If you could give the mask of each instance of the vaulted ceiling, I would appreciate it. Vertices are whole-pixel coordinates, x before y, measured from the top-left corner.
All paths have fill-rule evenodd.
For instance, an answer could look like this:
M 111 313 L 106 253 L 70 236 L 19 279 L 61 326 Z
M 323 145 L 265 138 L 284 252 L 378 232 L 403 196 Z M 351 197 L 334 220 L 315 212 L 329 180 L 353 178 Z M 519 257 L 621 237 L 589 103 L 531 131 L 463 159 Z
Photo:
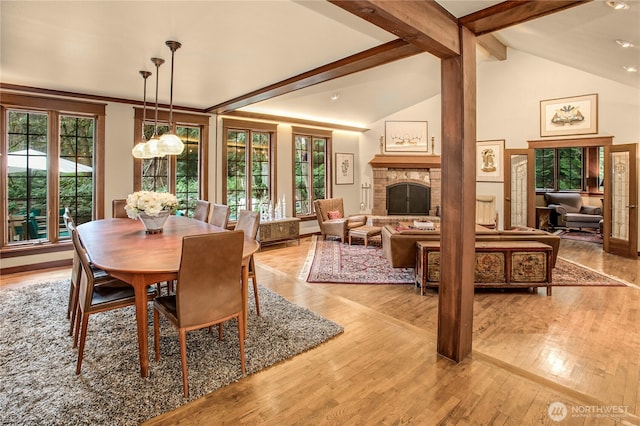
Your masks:
M 160 67 L 159 102 L 166 105 L 169 99 L 170 51 L 165 45 L 166 40 L 179 40 L 183 45 L 175 54 L 174 104 L 198 111 L 219 111 L 242 106 L 245 111 L 365 126 L 392 113 L 438 94 L 440 90 L 440 66 L 437 58 L 428 53 L 418 53 L 412 44 L 398 40 L 398 36 L 334 4 L 324 1 L 141 1 L 135 2 L 13 1 L 1 0 L 0 5 L 0 82 L 6 87 L 24 86 L 110 98 L 141 101 L 143 84 L 139 70 L 156 71 L 150 57 L 160 57 L 168 61 Z M 626 72 L 622 66 L 640 67 L 640 1 L 631 0 L 629 10 L 615 11 L 603 1 L 589 2 L 549 15 L 494 32 L 494 36 L 506 46 L 580 69 L 634 88 L 640 88 L 640 74 Z M 449 1 L 437 2 L 455 17 L 460 18 L 499 4 L 495 1 Z M 625 50 L 616 44 L 616 39 L 633 41 L 636 46 Z M 149 78 L 148 99 L 154 100 L 155 75 Z M 478 61 L 497 60 L 480 49 Z M 232 103 L 253 93 L 248 102 Z M 363 71 L 348 73 L 373 64 L 378 65 Z M 395 60 L 385 64 L 384 54 Z

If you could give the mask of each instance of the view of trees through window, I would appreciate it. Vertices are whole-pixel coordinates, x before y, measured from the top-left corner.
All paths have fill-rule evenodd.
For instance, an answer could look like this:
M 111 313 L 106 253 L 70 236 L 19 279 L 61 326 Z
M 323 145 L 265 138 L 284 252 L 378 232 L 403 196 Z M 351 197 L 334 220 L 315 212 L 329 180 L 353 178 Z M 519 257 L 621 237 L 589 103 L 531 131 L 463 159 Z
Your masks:
M 226 203 L 230 209 L 230 220 L 236 220 L 239 211 L 244 209 L 258 211 L 261 204 L 267 205 L 271 201 L 272 187 L 271 157 L 272 147 L 272 133 L 267 131 L 261 131 L 246 129 L 230 129 L 226 130 L 226 152 L 227 164 L 226 187 Z
M 175 186 L 175 192 L 179 203 L 177 214 L 192 216 L 199 195 L 199 157 L 200 127 L 176 126 L 176 135 L 184 142 L 185 148 L 181 154 L 176 157 Z M 143 160 L 142 181 L 142 190 L 162 192 L 173 192 L 168 188 L 169 168 L 169 157 L 157 157 Z M 148 123 L 145 127 L 145 135 L 148 140 L 152 137 L 154 126 Z M 158 125 L 158 135 L 168 132 L 168 125 Z
M 585 147 L 576 146 L 572 147 L 552 148 L 534 148 L 535 162 L 535 186 L 537 191 L 583 191 L 587 190 L 599 192 L 603 191 L 604 165 L 604 147 Z
M 317 136 L 296 134 L 294 137 L 295 163 L 294 168 L 295 196 L 294 203 L 296 216 L 310 215 L 314 214 L 313 205 L 313 200 L 326 198 L 328 180 L 326 163 L 328 156 L 329 138 Z
M 66 229 L 60 226 L 64 209 L 68 208 L 75 222 L 79 224 L 92 220 L 93 214 L 93 166 L 95 123 L 95 118 L 66 115 L 54 116 L 58 125 L 60 141 L 58 164 L 58 188 L 49 187 L 49 175 L 57 172 L 48 169 L 48 152 L 51 141 L 48 132 L 50 118 L 47 113 L 36 111 L 8 110 L 6 116 L 8 144 L 7 161 L 8 161 L 6 194 L 9 219 L 7 236 L 9 243 L 17 243 L 29 240 L 49 239 L 49 228 L 60 237 L 68 237 Z M 55 223 L 47 223 L 48 197 L 51 192 L 57 194 L 60 220 Z

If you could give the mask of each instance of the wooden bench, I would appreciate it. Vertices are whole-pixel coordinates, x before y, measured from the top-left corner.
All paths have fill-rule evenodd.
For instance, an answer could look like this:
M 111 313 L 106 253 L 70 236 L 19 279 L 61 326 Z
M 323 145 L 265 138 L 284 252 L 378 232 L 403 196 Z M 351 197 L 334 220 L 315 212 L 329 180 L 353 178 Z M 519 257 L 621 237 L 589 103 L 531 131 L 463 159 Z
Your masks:
M 474 287 L 479 288 L 519 288 L 546 287 L 547 296 L 551 296 L 552 276 L 552 246 L 538 242 L 520 241 L 498 241 L 494 242 L 475 242 L 475 272 Z M 417 241 L 415 279 L 421 290 L 423 296 L 427 287 L 438 287 L 440 279 L 440 241 Z

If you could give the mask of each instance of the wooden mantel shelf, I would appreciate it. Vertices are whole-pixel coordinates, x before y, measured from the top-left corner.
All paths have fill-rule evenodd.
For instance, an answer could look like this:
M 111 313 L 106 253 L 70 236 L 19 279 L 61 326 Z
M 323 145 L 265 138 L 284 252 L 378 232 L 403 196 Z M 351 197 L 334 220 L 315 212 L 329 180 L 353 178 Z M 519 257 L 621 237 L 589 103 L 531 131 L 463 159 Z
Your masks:
M 417 168 L 421 169 L 436 168 L 441 168 L 441 157 L 436 155 L 375 155 L 373 159 L 368 163 L 374 168 Z

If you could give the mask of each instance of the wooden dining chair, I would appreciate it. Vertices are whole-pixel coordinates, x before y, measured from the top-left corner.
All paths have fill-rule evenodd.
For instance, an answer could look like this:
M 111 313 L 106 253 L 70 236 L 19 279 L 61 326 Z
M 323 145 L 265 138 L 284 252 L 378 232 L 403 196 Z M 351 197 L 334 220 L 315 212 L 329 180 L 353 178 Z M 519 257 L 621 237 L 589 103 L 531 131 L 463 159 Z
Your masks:
M 243 230 L 245 238 L 256 240 L 260 220 L 259 213 L 247 210 L 240 210 L 234 230 Z M 259 299 L 258 294 L 258 288 L 254 258 L 252 254 L 249 260 L 248 270 L 249 277 L 252 281 L 257 315 L 260 315 Z
M 229 206 L 222 204 L 212 204 L 212 211 L 209 223 L 212 225 L 217 226 L 223 228 L 227 228 L 228 224 L 230 212 Z
M 112 218 L 128 218 L 127 211 L 126 213 L 125 207 L 127 203 L 127 199 L 113 199 L 112 202 Z
M 233 318 L 237 319 L 242 374 L 245 372 L 244 335 L 244 322 L 242 304 L 242 292 L 238 284 L 241 277 L 241 268 L 244 239 L 242 232 L 231 231 L 211 234 L 187 236 L 183 237 L 181 258 L 175 295 L 157 297 L 154 302 L 154 345 L 156 362 L 160 359 L 159 317 L 160 313 L 174 326 L 178 329 L 181 358 L 184 396 L 188 397 L 188 380 L 186 338 L 186 332 L 216 325 Z M 221 327 L 218 339 L 222 339 Z
M 78 258 L 81 270 L 78 288 L 78 296 L 74 340 L 74 348 L 79 345 L 76 371 L 80 375 L 87 332 L 89 315 L 96 313 L 135 305 L 135 297 L 133 287 L 123 281 L 109 277 L 97 285 L 87 254 L 81 243 L 77 230 L 73 228 L 71 233 L 74 248 Z M 151 301 L 157 294 L 154 288 L 149 288 L 146 300 Z
M 192 218 L 198 220 L 205 222 L 208 222 L 209 218 L 209 215 L 211 207 L 211 202 L 204 200 L 197 200 L 196 206 L 193 214 Z

